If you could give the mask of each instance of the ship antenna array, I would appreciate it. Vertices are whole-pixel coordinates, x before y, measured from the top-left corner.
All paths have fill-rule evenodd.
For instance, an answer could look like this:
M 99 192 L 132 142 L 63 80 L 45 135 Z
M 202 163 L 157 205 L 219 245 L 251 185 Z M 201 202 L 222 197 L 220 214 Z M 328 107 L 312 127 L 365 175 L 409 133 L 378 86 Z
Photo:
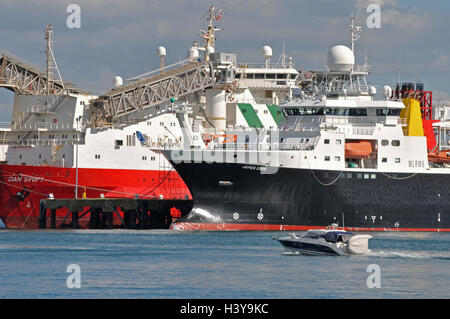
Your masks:
M 281 65 L 282 68 L 286 68 L 286 57 L 287 57 L 285 53 L 285 41 L 283 41 L 282 46 L 282 54 L 280 56 L 278 61 L 278 65 Z
M 58 75 L 59 81 L 65 91 L 64 83 L 62 79 L 54 56 L 53 49 L 53 30 L 52 25 L 48 25 L 45 32 L 46 48 L 46 67 L 47 89 L 47 94 L 50 95 L 51 93 L 50 88 L 53 81 L 53 70 L 57 70 L 56 71 Z
M 355 21 L 356 19 L 356 17 L 352 15 L 350 18 L 351 22 L 350 26 L 349 24 L 349 28 L 351 35 L 351 49 L 354 55 L 355 51 L 355 43 L 360 37 L 361 31 L 362 33 L 362 28 L 361 26 L 357 26 Z
M 204 47 L 199 47 L 195 41 L 192 47 L 200 51 L 204 51 L 204 61 L 209 61 L 209 54 L 214 52 L 215 42 L 215 31 L 221 31 L 222 29 L 214 27 L 213 22 L 217 21 L 222 19 L 222 9 L 216 10 L 215 6 L 211 6 L 209 10 L 208 19 L 207 17 L 208 23 L 208 27 L 207 31 L 202 30 L 199 36 L 205 40 L 205 44 Z

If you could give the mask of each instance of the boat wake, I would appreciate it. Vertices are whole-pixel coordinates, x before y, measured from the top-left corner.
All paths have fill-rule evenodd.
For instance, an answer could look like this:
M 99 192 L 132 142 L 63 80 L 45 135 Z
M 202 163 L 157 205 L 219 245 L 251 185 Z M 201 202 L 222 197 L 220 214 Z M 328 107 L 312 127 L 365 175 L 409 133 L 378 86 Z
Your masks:
M 370 257 L 387 258 L 391 258 L 414 259 L 435 259 L 450 260 L 450 252 L 434 251 L 420 252 L 422 251 L 370 251 L 365 255 Z

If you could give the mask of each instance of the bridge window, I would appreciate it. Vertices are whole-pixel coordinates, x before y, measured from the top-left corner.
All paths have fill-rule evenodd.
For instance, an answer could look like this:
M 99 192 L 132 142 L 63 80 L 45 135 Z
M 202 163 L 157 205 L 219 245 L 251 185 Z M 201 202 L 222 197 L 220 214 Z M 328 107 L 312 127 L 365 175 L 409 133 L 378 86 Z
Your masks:
M 401 111 L 401 109 L 389 109 L 385 108 L 387 109 L 376 109 L 376 116 L 399 116 Z
M 400 141 L 398 140 L 392 140 L 391 145 L 395 147 L 399 147 L 400 145 Z
M 367 109 L 363 108 L 354 108 L 349 109 L 349 116 L 367 116 Z
M 292 116 L 307 115 L 323 115 L 324 113 L 324 109 L 322 108 L 319 109 L 315 108 L 286 108 L 285 110 L 287 114 L 288 115 Z
M 385 139 L 384 138 L 381 142 L 382 147 L 383 146 L 385 146 L 389 145 L 389 141 Z
M 325 114 L 327 115 L 346 116 L 367 116 L 367 109 L 365 108 L 328 108 L 325 110 Z

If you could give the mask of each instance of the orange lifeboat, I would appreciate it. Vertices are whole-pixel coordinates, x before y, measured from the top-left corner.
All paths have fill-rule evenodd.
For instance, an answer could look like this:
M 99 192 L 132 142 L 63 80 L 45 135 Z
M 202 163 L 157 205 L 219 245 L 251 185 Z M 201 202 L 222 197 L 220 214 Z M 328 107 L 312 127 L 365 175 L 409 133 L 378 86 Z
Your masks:
M 372 144 L 370 141 L 352 141 L 350 142 L 346 142 L 345 145 L 345 157 L 351 159 L 367 159 L 373 151 Z
M 431 162 L 435 163 L 450 164 L 450 152 L 448 151 L 442 151 L 438 153 L 429 153 L 428 156 L 428 160 Z

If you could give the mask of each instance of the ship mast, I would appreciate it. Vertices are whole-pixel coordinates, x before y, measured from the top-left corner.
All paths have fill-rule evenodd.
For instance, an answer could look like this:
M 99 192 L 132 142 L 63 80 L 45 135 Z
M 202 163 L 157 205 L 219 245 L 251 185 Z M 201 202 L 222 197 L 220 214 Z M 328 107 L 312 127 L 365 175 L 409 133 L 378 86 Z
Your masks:
M 52 25 L 48 25 L 45 32 L 46 48 L 46 69 L 47 91 L 47 95 L 50 95 L 52 92 L 51 88 L 54 81 L 53 78 L 53 68 L 57 71 L 60 82 L 64 91 L 65 88 L 59 70 L 57 66 L 52 47 L 53 47 L 53 30 Z
M 351 22 L 350 26 L 349 24 L 349 28 L 351 35 L 351 49 L 353 53 L 354 55 L 355 53 L 355 43 L 360 37 L 360 33 L 362 32 L 362 28 L 361 26 L 357 26 L 355 22 L 356 17 L 352 15 L 350 18 Z
M 204 60 L 209 62 L 209 53 L 214 49 L 215 45 L 215 32 L 223 29 L 214 28 L 213 22 L 222 19 L 222 8 L 216 12 L 216 8 L 212 5 L 209 10 L 209 14 L 207 19 L 208 23 L 208 27 L 207 31 L 201 30 L 200 37 L 205 40 L 205 46 L 202 48 L 196 48 L 204 52 Z

